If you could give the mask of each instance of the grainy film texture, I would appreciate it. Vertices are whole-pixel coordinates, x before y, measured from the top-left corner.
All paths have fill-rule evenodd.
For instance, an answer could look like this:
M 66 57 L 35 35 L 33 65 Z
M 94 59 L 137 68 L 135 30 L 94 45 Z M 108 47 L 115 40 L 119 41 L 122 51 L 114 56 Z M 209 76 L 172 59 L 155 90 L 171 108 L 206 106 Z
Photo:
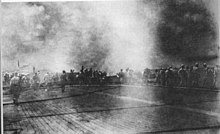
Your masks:
M 220 133 L 220 88 L 219 25 L 218 0 L 140 0 L 136 1 L 83 1 L 61 2 L 30 2 L 2 3 L 2 30 L 1 34 L 2 42 L 2 65 L 3 121 L 4 133 L 40 133 L 44 134 L 67 133 L 71 134 L 78 133 L 93 134 L 162 133 Z

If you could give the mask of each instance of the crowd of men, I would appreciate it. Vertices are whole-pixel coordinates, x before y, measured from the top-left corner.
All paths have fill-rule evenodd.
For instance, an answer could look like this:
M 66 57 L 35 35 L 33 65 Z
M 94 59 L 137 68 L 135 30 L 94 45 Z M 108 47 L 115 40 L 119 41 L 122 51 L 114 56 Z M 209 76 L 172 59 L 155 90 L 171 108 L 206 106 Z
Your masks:
M 24 74 L 16 72 L 12 73 L 4 73 L 2 79 L 3 77 L 3 85 L 7 87 L 7 85 L 10 86 L 10 90 L 13 95 L 14 104 L 15 102 L 16 104 L 19 97 L 19 93 L 20 93 L 22 89 L 32 89 L 36 91 L 37 90 L 42 88 L 40 87 L 44 87 L 45 91 L 50 89 L 54 86 L 60 86 L 62 90 L 60 91 L 64 92 L 65 90 L 65 86 L 67 85 L 80 84 L 80 85 L 85 84 L 89 85 L 92 84 L 103 84 L 107 75 L 108 74 L 104 71 L 94 70 L 91 68 L 90 69 L 82 67 L 80 71 L 81 72 L 75 72 L 72 68 L 69 73 L 64 70 L 63 69 L 62 73 L 56 73 L 48 72 L 45 74 L 41 73 L 40 71 L 28 74 Z
M 193 66 L 186 66 L 182 64 L 180 67 L 171 67 L 156 69 L 150 69 L 146 68 L 143 73 L 139 72 L 135 72 L 134 70 L 127 68 L 124 72 L 122 68 L 119 73 L 108 77 L 105 71 L 94 70 L 91 68 L 86 68 L 85 69 L 83 65 L 80 72 L 75 72 L 72 68 L 69 73 L 64 70 L 60 73 L 49 73 L 43 74 L 39 71 L 31 74 L 19 74 L 16 72 L 11 74 L 7 73 L 4 73 L 3 78 L 3 85 L 10 85 L 11 92 L 14 96 L 14 101 L 16 104 L 19 97 L 19 94 L 21 90 L 26 88 L 36 90 L 40 89 L 42 87 L 47 90 L 51 89 L 55 85 L 61 86 L 62 92 L 66 91 L 65 90 L 65 86 L 68 85 L 80 84 L 79 85 L 85 84 L 87 85 L 96 84 L 110 84 L 114 83 L 121 84 L 147 84 L 151 83 L 163 86 L 174 87 L 190 87 L 211 88 L 220 87 L 218 83 L 220 80 L 220 66 L 212 67 L 205 65 L 207 64 L 200 65 L 197 63 Z
M 10 92 L 13 96 L 13 100 L 15 104 L 17 104 L 20 93 L 22 90 L 29 89 L 38 90 L 42 84 L 39 76 L 39 72 L 33 73 L 32 75 L 30 74 L 25 74 L 16 72 L 12 73 L 7 73 L 6 71 L 3 76 L 3 90 L 5 87 L 9 87 L 10 88 Z M 54 75 L 53 78 L 53 80 L 55 80 L 59 77 L 57 76 L 59 75 Z M 45 80 L 44 78 L 43 83 L 48 82 L 45 76 Z M 58 77 L 54 77 L 56 76 Z
M 205 62 L 203 65 L 199 65 L 197 62 L 194 66 L 186 66 L 182 64 L 179 68 L 175 67 L 171 67 L 165 68 L 155 69 L 153 74 L 155 79 L 154 83 L 158 84 L 158 85 L 174 87 L 190 87 L 209 88 L 214 88 L 218 86 L 218 82 L 220 81 L 219 76 L 220 78 L 220 74 L 219 66 L 214 67 L 208 66 Z M 152 76 L 151 70 L 147 69 L 145 69 L 144 74 L 145 82 L 147 78 L 149 78 L 151 74 Z

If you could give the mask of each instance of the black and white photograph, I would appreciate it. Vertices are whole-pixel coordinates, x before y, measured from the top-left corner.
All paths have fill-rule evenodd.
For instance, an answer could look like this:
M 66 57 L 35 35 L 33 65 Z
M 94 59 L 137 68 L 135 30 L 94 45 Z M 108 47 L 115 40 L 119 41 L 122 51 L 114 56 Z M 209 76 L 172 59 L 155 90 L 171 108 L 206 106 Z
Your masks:
M 150 133 L 161 134 L 220 134 L 220 65 L 219 22 L 220 17 L 219 0 L 101 0 L 95 1 L 91 0 L 79 1 L 64 0 L 48 1 L 24 1 L 2 0 L 1 5 L 1 96 L 2 133 L 7 134 L 146 134 Z

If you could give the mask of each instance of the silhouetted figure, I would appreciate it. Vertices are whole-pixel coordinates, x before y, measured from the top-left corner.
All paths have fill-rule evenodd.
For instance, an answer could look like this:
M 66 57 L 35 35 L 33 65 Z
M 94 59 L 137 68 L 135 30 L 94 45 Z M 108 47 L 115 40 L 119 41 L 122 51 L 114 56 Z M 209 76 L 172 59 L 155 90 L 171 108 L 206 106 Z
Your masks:
M 179 79 L 178 71 L 179 71 L 177 67 L 174 67 L 173 70 L 173 86 L 178 86 L 180 82 L 180 77 Z
M 220 81 L 219 83 L 220 79 L 220 66 L 216 65 L 214 69 L 214 83 L 213 84 L 215 88 L 218 87 L 220 87 Z
M 10 82 L 10 77 L 8 73 L 6 72 L 4 75 L 4 84 L 8 85 Z
M 32 78 L 32 86 L 34 90 L 37 90 L 39 88 L 40 84 L 40 79 L 37 73 L 36 72 Z
M 122 85 L 124 82 L 124 78 L 125 76 L 122 68 L 118 74 L 120 82 Z
M 166 81 L 166 86 L 172 86 L 172 83 L 173 73 L 171 69 L 173 68 L 171 67 L 170 67 L 165 71 L 165 75 L 166 79 L 165 77 Z
M 166 83 L 165 76 L 165 69 L 162 68 L 160 71 L 160 82 L 162 86 L 165 86 L 165 81 Z
M 199 85 L 199 80 L 200 76 L 199 71 L 199 65 L 197 62 L 193 68 L 193 72 L 191 73 L 193 73 L 193 77 L 192 86 L 194 87 L 198 87 Z
M 178 72 L 180 78 L 180 82 L 179 86 L 182 87 L 186 87 L 187 81 L 187 73 L 185 69 L 185 67 L 182 63 L 180 70 Z
M 89 82 L 89 70 L 86 68 L 84 72 L 84 83 L 88 84 Z
M 204 63 L 202 68 L 199 69 L 200 76 L 199 81 L 199 86 L 201 87 L 205 87 L 205 86 L 207 79 L 207 72 L 208 70 L 207 65 L 208 64 Z
M 207 72 L 203 85 L 203 87 L 212 88 L 216 87 L 214 85 L 215 75 L 214 77 L 215 72 L 214 74 L 214 68 L 207 68 Z
M 63 93 L 65 91 L 65 87 L 67 82 L 67 75 L 65 70 L 64 69 L 60 77 L 61 81 L 61 87 Z
M 70 72 L 69 76 L 70 84 L 73 85 L 75 80 L 75 77 L 74 70 L 71 69 Z
M 187 68 L 187 76 L 188 74 L 187 81 L 187 87 L 191 87 L 192 86 L 193 78 L 193 66 L 190 66 L 188 70 Z
M 80 71 L 82 75 L 83 73 L 84 75 L 84 66 L 82 66 Z

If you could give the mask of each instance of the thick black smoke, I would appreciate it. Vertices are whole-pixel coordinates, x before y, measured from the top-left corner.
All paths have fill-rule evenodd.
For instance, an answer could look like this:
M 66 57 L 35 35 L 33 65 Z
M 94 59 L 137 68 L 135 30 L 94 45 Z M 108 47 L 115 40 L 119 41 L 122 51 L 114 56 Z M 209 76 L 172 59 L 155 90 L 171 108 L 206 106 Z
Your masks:
M 88 30 L 86 33 L 86 38 L 83 34 L 82 31 L 78 31 L 76 35 L 74 36 L 75 40 L 74 39 L 72 43 L 72 47 L 70 47 L 70 50 L 69 55 L 71 55 L 69 59 L 70 63 L 70 65 L 74 65 L 74 69 L 75 68 L 79 70 L 81 68 L 82 64 L 83 66 L 95 69 L 108 69 L 105 65 L 106 58 L 108 57 L 110 50 L 109 45 L 110 47 L 109 41 L 108 43 L 108 38 L 105 37 L 107 27 L 106 25 L 105 29 L 92 25 L 92 28 L 86 29 Z
M 161 13 L 161 19 L 157 29 L 157 33 L 159 48 L 162 53 L 166 55 L 180 59 L 185 61 L 190 59 L 193 60 L 197 60 L 200 58 L 208 58 L 217 56 L 217 28 L 212 15 L 203 2 L 199 0 L 164 0 L 160 2 L 162 8 Z

